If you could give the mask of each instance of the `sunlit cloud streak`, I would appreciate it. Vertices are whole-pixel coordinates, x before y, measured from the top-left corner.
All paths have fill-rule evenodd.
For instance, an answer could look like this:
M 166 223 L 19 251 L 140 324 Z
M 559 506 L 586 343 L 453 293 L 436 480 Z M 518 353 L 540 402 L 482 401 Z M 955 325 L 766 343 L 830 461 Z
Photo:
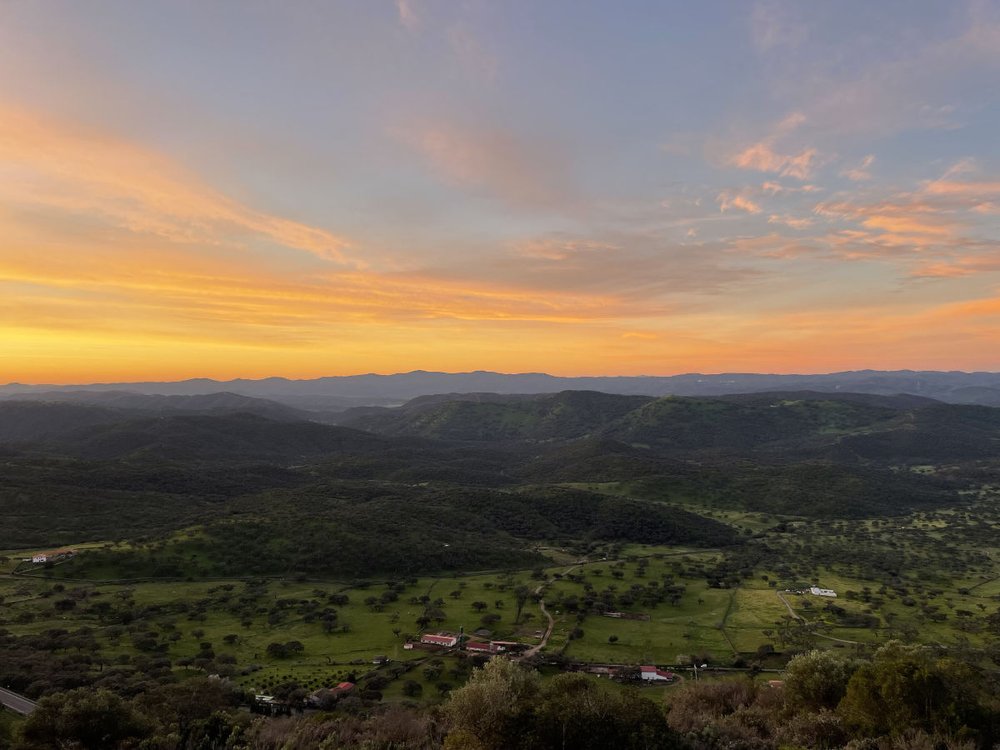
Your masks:
M 35 207 L 80 216 L 100 217 L 118 228 L 137 234 L 150 234 L 181 243 L 223 244 L 243 241 L 264 240 L 288 248 L 305 251 L 324 259 L 346 265 L 359 265 L 359 261 L 348 256 L 350 241 L 332 232 L 251 208 L 218 192 L 156 153 L 100 133 L 88 132 L 77 126 L 58 123 L 9 107 L 0 107 L 0 162 L 7 175 L 0 183 L 0 203 L 9 206 Z

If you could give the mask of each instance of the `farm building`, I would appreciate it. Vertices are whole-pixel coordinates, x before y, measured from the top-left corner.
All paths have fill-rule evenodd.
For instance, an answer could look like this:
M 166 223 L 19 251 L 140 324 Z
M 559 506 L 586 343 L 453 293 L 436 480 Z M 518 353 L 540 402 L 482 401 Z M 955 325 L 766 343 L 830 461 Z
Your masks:
M 421 636 L 420 642 L 426 644 L 440 646 L 448 648 L 454 647 L 458 642 L 457 636 L 442 633 L 440 634 L 425 634 Z
M 465 644 L 465 648 L 467 651 L 481 653 L 491 653 L 489 654 L 497 653 L 503 649 L 494 644 L 483 642 L 470 641 Z
M 514 641 L 510 641 L 492 640 L 490 643 L 500 652 L 509 651 L 519 651 L 528 649 L 529 645 Z
M 65 549 L 48 552 L 43 552 L 34 554 L 31 559 L 31 563 L 42 564 L 47 562 L 68 559 L 72 558 L 77 554 L 75 550 Z
M 834 590 L 821 588 L 814 586 L 809 589 L 811 595 L 835 598 L 838 596 Z
M 654 666 L 640 666 L 640 676 L 643 681 L 672 681 L 676 678 L 673 673 L 665 670 L 661 670 Z

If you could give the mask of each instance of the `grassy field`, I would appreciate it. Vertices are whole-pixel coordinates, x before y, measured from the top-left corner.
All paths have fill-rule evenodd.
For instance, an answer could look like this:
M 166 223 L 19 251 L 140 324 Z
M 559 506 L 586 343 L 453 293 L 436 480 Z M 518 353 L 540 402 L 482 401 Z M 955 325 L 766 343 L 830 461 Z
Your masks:
M 222 670 L 243 686 L 263 693 L 292 682 L 310 690 L 348 680 L 385 676 L 379 689 L 386 700 L 436 701 L 468 676 L 469 658 L 403 649 L 404 640 L 424 632 L 488 629 L 489 637 L 535 645 L 548 622 L 537 600 L 543 597 L 555 627 L 543 654 L 584 662 L 675 665 L 691 658 L 721 666 L 768 661 L 770 651 L 789 653 L 811 647 L 860 648 L 893 638 L 946 645 L 982 643 L 1000 594 L 1000 550 L 988 542 L 965 541 L 965 529 L 978 529 L 999 522 L 988 505 L 975 512 L 959 509 L 892 519 L 873 519 L 829 524 L 794 521 L 790 531 L 770 532 L 779 519 L 752 514 L 718 514 L 749 529 L 767 554 L 750 562 L 732 561 L 732 552 L 634 544 L 599 548 L 585 561 L 565 550 L 546 548 L 558 563 L 539 572 L 481 573 L 372 582 L 279 580 L 150 581 L 130 584 L 64 579 L 59 565 L 27 577 L 11 574 L 30 549 L 0 553 L 0 627 L 17 636 L 87 628 L 105 664 L 137 664 L 148 658 L 168 659 L 178 671 Z M 837 599 L 783 592 L 812 585 L 835 589 Z M 717 570 L 728 565 L 741 571 L 720 586 Z M 273 644 L 295 644 L 290 654 L 275 653 Z M 600 609 L 623 612 L 633 617 L 605 617 Z M 374 668 L 375 656 L 388 657 L 389 667 Z

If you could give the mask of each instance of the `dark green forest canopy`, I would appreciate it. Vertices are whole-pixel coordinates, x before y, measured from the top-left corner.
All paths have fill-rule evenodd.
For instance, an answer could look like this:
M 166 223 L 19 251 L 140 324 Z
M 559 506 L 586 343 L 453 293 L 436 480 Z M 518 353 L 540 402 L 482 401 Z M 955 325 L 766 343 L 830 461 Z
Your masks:
M 747 510 L 821 519 L 891 516 L 920 508 L 943 508 L 997 474 L 1000 409 L 945 404 L 913 397 L 786 393 L 708 398 L 621 396 L 582 391 L 536 396 L 425 397 L 396 409 L 366 408 L 345 413 L 337 425 L 217 409 L 230 398 L 208 399 L 214 409 L 199 413 L 131 409 L 77 404 L 11 401 L 0 403 L 0 458 L 2 464 L 0 545 L 11 547 L 126 539 L 143 542 L 123 555 L 130 569 L 145 574 L 226 574 L 301 571 L 354 576 L 412 568 L 422 571 L 531 565 L 539 560 L 538 543 L 594 540 L 720 547 L 740 541 L 734 530 L 704 515 L 715 509 Z M 195 535 L 176 535 L 186 527 L 199 529 Z M 195 566 L 176 562 L 195 555 Z

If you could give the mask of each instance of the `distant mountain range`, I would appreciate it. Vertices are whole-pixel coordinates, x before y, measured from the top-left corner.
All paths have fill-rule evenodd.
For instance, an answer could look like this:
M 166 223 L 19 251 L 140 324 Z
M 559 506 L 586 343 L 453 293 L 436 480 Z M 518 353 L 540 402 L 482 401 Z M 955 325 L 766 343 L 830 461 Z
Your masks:
M 338 412 L 354 407 L 399 405 L 417 397 L 444 394 L 543 394 L 574 390 L 597 391 L 610 394 L 648 396 L 711 396 L 778 391 L 804 391 L 885 395 L 910 394 L 952 403 L 1000 406 L 1000 373 L 979 372 L 903 371 L 862 370 L 818 375 L 729 373 L 725 374 L 691 374 L 657 377 L 558 377 L 542 373 L 505 374 L 485 371 L 454 373 L 418 371 L 389 375 L 370 374 L 297 380 L 275 377 L 257 380 L 239 379 L 227 381 L 196 379 L 174 382 L 143 382 L 60 386 L 12 384 L 0 386 L 0 398 L 70 401 L 105 406 L 126 406 L 131 408 L 204 410 L 205 405 L 184 405 L 183 400 L 135 403 L 135 395 L 185 397 L 212 395 L 224 402 L 218 408 L 232 411 L 238 396 L 269 400 L 274 410 L 280 405 L 310 412 Z M 259 403 L 249 411 L 261 413 Z M 91 395 L 68 396 L 81 391 Z M 264 416 L 283 418 L 276 412 Z

